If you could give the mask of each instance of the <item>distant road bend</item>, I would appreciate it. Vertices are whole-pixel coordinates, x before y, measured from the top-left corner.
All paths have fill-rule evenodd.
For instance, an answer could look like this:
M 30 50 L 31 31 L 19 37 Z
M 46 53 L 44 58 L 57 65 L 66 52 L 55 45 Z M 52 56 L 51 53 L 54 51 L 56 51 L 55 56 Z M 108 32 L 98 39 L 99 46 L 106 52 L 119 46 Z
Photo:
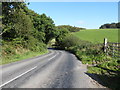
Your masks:
M 47 54 L 39 56 L 25 60 L 20 61 L 9 64 L 8 64 L 1 66 L 0 67 L 2 67 L 0 71 L 2 71 L 2 74 L 0 74 L 2 78 L 2 83 L 0 84 L 0 88 L 103 88 L 102 86 L 97 83 L 93 80 L 86 74 L 85 73 L 87 70 L 86 66 L 81 63 L 74 55 L 68 52 L 60 50 L 49 50 L 51 51 Z

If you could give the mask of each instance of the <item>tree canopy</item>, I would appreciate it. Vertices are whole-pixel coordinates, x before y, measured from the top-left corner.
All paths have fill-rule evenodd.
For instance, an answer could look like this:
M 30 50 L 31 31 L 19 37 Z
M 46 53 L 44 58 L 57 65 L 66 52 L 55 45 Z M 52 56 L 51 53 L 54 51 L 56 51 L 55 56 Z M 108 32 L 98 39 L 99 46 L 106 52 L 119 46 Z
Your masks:
M 75 27 L 68 25 L 59 25 L 61 26 L 57 26 L 57 28 L 62 29 L 62 28 L 66 28 L 68 31 L 73 32 L 77 32 L 81 30 L 85 30 L 85 28 L 76 27 L 74 26 Z
M 40 15 L 33 11 L 29 9 L 28 8 L 26 4 L 27 3 L 21 2 L 3 2 L 2 5 L 2 27 L 3 27 L 1 35 L 2 35 L 3 41 L 10 42 L 14 42 L 14 44 L 21 44 L 23 47 L 28 48 L 32 50 L 37 50 L 35 49 L 39 47 L 39 49 L 44 48 L 40 45 L 47 44 L 53 37 L 54 39 L 57 35 L 57 31 L 55 27 L 54 21 L 49 17 L 44 14 Z
M 120 28 L 120 22 L 116 23 L 114 23 L 108 24 L 110 23 L 102 25 L 101 24 L 100 29 L 113 28 Z

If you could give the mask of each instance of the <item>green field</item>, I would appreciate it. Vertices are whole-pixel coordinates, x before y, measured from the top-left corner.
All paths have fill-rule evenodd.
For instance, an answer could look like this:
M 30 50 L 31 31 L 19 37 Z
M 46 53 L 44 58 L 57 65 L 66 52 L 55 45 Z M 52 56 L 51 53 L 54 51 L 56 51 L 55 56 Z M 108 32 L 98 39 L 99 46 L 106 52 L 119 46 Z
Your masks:
M 105 37 L 106 38 L 107 38 L 109 42 L 118 42 L 118 29 L 90 29 L 86 30 L 82 30 L 78 32 L 74 33 L 74 35 L 75 35 L 81 39 L 82 40 L 91 41 L 89 42 L 96 43 L 103 43 Z

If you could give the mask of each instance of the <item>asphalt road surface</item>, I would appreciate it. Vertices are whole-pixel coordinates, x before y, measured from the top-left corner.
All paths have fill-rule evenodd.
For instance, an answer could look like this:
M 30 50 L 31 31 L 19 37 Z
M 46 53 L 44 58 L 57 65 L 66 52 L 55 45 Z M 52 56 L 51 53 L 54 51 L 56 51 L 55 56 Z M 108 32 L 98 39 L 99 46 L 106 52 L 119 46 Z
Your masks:
M 2 71 L 0 74 L 1 79 L 2 83 L 0 84 L 0 88 L 103 88 L 103 86 L 99 85 L 96 81 L 92 80 L 85 72 L 87 71 L 87 67 L 80 62 L 74 55 L 68 52 L 60 50 L 49 50 L 51 51 L 47 54 L 24 60 L 8 64 L 1 66 L 0 71 Z

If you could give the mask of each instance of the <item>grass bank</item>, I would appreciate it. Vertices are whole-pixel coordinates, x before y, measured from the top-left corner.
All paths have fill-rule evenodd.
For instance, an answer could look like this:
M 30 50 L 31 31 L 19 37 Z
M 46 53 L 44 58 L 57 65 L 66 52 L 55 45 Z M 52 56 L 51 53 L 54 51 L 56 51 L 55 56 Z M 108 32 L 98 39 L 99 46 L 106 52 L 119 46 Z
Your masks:
M 105 86 L 113 90 L 119 90 L 120 88 L 120 84 L 119 86 L 120 80 L 120 70 L 116 70 L 112 69 L 117 65 L 114 63 L 110 63 L 115 65 L 111 68 L 110 67 L 110 66 L 105 65 L 107 66 L 98 66 L 100 65 L 96 66 L 89 66 L 88 68 L 88 72 L 87 72 L 89 76 L 90 74 L 90 77 L 93 78 L 94 80 L 94 77 L 91 77 L 92 76 L 96 75 L 95 76 L 100 80 L 97 80 L 98 82 L 104 86 Z M 109 61 L 112 62 L 114 61 Z M 99 82 L 100 81 L 102 82 Z
M 10 55 L 3 57 L 2 58 L 0 61 L 0 66 L 2 64 L 6 64 L 18 61 L 30 58 L 37 56 L 42 55 L 46 53 L 48 53 L 48 51 L 40 52 L 26 51 L 28 52 L 24 52 L 21 54 Z
M 102 47 L 98 47 L 97 43 L 96 45 L 83 46 L 69 47 L 67 50 L 75 54 L 82 63 L 87 65 L 88 67 L 87 75 L 88 75 L 92 78 L 96 80 L 101 84 L 104 86 L 109 88 L 113 90 L 117 90 L 120 89 L 120 84 L 119 86 L 120 80 L 120 61 L 116 58 L 114 58 L 110 56 L 107 56 L 104 52 L 103 54 Z M 99 79 L 95 79 L 95 77 L 93 76 L 97 76 L 98 78 Z M 99 82 L 100 81 L 102 82 Z
M 24 46 L 20 44 L 14 44 L 13 42 L 9 42 L 8 44 L 8 42 L 4 42 L 2 46 L 0 48 L 1 52 L 0 50 L 1 54 L 0 66 L 2 64 L 6 64 L 18 61 L 29 58 L 37 56 L 44 54 L 48 52 L 47 48 L 44 44 L 40 46 L 37 47 L 37 46 L 33 48 L 32 46 L 30 50 L 28 47 L 24 48 L 26 47 L 22 47 Z

